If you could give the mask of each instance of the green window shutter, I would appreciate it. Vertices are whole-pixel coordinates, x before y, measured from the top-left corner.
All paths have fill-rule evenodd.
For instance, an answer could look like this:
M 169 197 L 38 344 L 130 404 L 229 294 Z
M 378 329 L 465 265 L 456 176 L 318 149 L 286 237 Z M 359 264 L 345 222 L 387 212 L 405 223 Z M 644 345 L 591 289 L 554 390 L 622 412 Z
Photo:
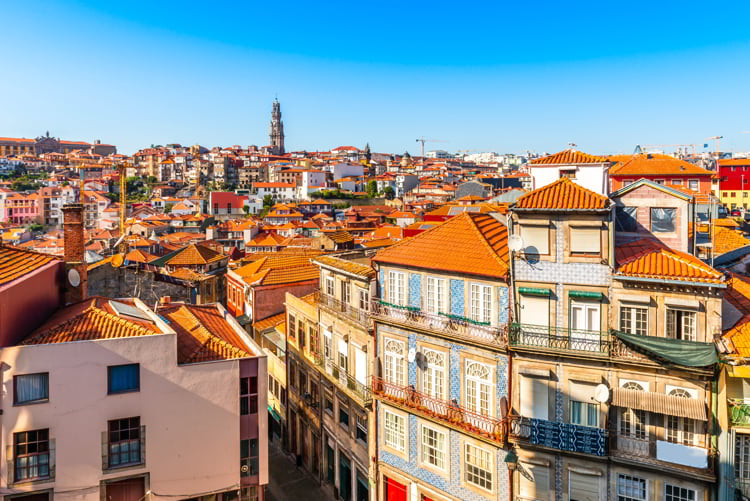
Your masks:
M 521 294 L 539 296 L 550 296 L 551 292 L 550 289 L 537 288 L 525 287 L 519 287 L 518 291 Z
M 569 297 L 576 298 L 595 299 L 602 300 L 604 297 L 603 293 L 599 292 L 583 291 L 569 291 Z

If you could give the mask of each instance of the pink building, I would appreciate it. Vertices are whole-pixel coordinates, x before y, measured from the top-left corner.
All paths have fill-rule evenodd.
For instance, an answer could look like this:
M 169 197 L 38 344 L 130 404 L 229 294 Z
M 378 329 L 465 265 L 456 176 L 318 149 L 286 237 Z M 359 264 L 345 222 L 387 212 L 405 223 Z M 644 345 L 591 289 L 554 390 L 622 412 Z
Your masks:
M 4 216 L 0 220 L 14 224 L 27 224 L 37 222 L 37 218 L 41 217 L 40 196 L 35 193 L 27 195 L 16 193 L 5 197 L 4 203 Z

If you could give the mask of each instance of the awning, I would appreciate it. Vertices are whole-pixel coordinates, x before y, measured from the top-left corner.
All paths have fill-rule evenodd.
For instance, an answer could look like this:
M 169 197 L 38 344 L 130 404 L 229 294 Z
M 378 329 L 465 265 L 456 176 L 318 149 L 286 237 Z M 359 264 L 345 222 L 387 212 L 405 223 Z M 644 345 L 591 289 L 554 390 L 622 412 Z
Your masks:
M 604 296 L 602 292 L 580 291 L 569 291 L 569 297 L 581 298 L 602 300 Z
M 629 408 L 673 416 L 682 417 L 704 421 L 707 421 L 707 411 L 705 402 L 699 399 L 671 396 L 664 394 L 619 388 L 614 388 L 612 392 L 612 400 L 611 405 L 624 408 Z
M 651 336 L 634 335 L 614 330 L 611 332 L 617 337 L 628 344 L 647 352 L 659 358 L 687 367 L 704 367 L 712 365 L 718 362 L 715 346 L 711 343 L 706 343 Z
M 549 296 L 551 293 L 550 289 L 535 288 L 525 287 L 519 287 L 518 291 L 521 294 L 541 296 Z
M 750 378 L 750 366 L 728 366 L 728 375 L 731 377 L 746 378 Z
M 281 423 L 281 417 L 275 409 L 270 406 L 268 406 L 268 411 L 277 422 Z

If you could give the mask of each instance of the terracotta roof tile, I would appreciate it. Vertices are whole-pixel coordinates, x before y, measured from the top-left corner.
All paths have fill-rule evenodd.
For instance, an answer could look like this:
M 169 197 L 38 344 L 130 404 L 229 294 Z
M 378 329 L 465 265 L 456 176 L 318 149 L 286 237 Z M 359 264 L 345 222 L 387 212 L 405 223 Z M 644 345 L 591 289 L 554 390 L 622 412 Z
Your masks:
M 618 245 L 616 249 L 616 260 L 617 274 L 622 276 L 631 277 L 711 283 L 723 283 L 723 274 L 691 255 L 670 249 L 655 240 L 645 238 L 623 244 Z
M 274 285 L 319 279 L 319 269 L 311 261 L 311 256 L 303 254 L 296 255 L 282 254 L 275 255 L 271 254 L 239 268 L 234 271 L 250 285 Z
M 491 215 L 464 213 L 450 219 L 442 224 L 410 238 L 406 239 L 378 252 L 373 260 L 381 263 L 401 265 L 452 272 L 486 276 L 505 279 L 508 272 L 507 228 Z
M 261 332 L 267 329 L 275 327 L 280 324 L 285 322 L 286 313 L 283 312 L 278 314 L 265 318 L 254 323 L 253 326 L 256 331 Z
M 169 265 L 201 265 L 210 263 L 221 260 L 228 257 L 206 246 L 191 244 L 170 259 L 166 264 Z
M 609 198 L 598 194 L 581 186 L 567 178 L 562 178 L 552 183 L 522 195 L 517 199 L 514 207 L 520 209 L 561 210 L 600 210 L 609 208 Z
M 335 231 L 326 231 L 322 234 L 329 238 L 336 243 L 345 243 L 353 241 L 353 237 L 350 233 L 345 230 L 339 230 Z
M 0 244 L 0 286 L 39 269 L 51 262 L 60 262 L 54 256 L 21 249 L 15 247 Z
M 628 176 L 651 175 L 705 175 L 709 176 L 714 173 L 694 164 L 672 157 L 650 158 L 646 155 L 634 155 L 633 157 L 623 162 L 618 163 L 610 169 L 610 176 Z
M 607 163 L 610 161 L 605 157 L 595 156 L 571 149 L 568 149 L 548 156 L 532 160 L 530 163 L 536 165 L 557 165 L 561 164 L 574 165 L 584 164 Z
M 713 252 L 718 255 L 740 248 L 750 245 L 750 240 L 746 239 L 742 234 L 737 231 L 725 227 L 717 226 L 714 228 L 713 239 Z
M 727 283 L 727 289 L 723 297 L 744 316 L 734 325 L 723 333 L 723 339 L 731 341 L 736 354 L 742 357 L 750 357 L 750 279 L 740 275 L 732 273 Z
M 375 277 L 376 274 L 374 269 L 370 266 L 352 261 L 331 256 L 320 256 L 314 260 L 314 262 L 326 266 L 341 270 L 368 279 Z

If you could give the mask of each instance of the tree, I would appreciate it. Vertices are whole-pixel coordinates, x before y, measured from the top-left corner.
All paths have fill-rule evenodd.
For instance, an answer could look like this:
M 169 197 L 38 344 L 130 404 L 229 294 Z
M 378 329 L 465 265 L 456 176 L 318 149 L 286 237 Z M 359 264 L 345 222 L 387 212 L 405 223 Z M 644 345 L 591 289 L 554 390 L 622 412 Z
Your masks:
M 370 198 L 374 198 L 377 194 L 377 183 L 375 180 L 372 180 L 368 181 L 366 190 Z
M 392 200 L 395 196 L 395 192 L 392 187 L 388 186 L 386 186 L 383 191 L 383 192 L 387 199 Z
M 167 214 L 171 213 L 172 209 L 174 204 L 170 203 L 166 203 L 164 207 L 164 213 Z
M 266 194 L 263 199 L 263 209 L 260 215 L 261 218 L 265 216 L 270 211 L 274 204 L 274 201 L 272 195 L 268 194 Z

